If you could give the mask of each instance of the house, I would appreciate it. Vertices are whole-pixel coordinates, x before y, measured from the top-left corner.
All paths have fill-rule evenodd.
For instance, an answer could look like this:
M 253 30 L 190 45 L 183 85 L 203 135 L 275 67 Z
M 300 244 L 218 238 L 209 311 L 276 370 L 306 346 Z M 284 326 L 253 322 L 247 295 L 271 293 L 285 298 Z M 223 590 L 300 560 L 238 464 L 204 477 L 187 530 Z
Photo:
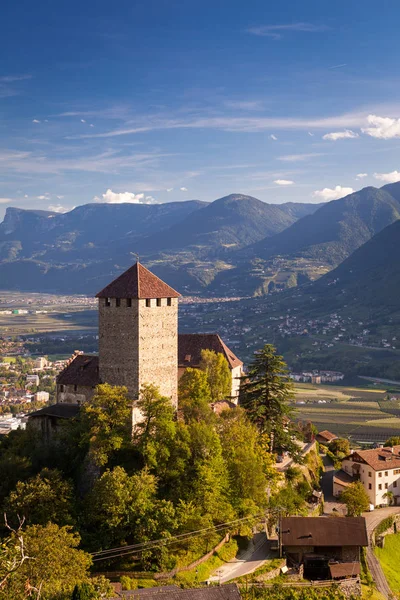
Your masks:
M 231 374 L 232 381 L 231 386 L 231 400 L 236 403 L 238 402 L 240 383 L 240 378 L 243 374 L 243 364 L 233 352 L 228 348 L 218 334 L 178 334 L 178 377 L 179 379 L 187 368 L 199 368 L 202 350 L 211 350 L 224 356 L 228 363 Z
M 69 419 L 76 417 L 79 413 L 79 405 L 75 404 L 57 404 L 43 408 L 28 415 L 28 429 L 34 429 L 41 432 L 43 438 L 46 440 L 50 439 L 55 431 L 59 428 L 62 423 Z
M 79 405 L 91 398 L 98 384 L 103 383 L 127 387 L 131 400 L 136 401 L 144 384 L 154 384 L 163 396 L 170 398 L 172 405 L 177 409 L 178 378 L 187 367 L 199 368 L 202 350 L 207 349 L 222 353 L 228 362 L 232 379 L 230 400 L 237 403 L 239 391 L 239 378 L 242 373 L 242 363 L 217 334 L 198 334 L 178 335 L 178 301 L 180 294 L 161 280 L 142 265 L 138 261 L 97 294 L 99 306 L 99 355 L 85 355 L 77 350 L 57 379 L 57 404 Z M 133 422 L 140 418 L 138 410 L 133 408 Z M 47 430 L 47 424 L 42 427 Z
M 368 539 L 365 519 L 361 517 L 324 517 L 290 517 L 282 518 L 279 530 L 279 540 L 280 546 L 287 560 L 288 566 L 304 570 L 304 577 L 311 580 L 322 579 L 329 579 L 333 576 L 338 579 L 345 577 L 346 572 L 351 578 L 360 572 L 360 549 L 368 545 Z M 333 567 L 333 574 L 330 568 L 334 565 L 340 565 L 340 567 Z
M 388 505 L 392 503 L 395 505 L 400 505 L 400 445 L 397 446 L 360 451 L 356 451 L 345 458 L 342 462 L 342 470 L 335 474 L 333 484 L 333 492 L 334 496 L 339 497 L 345 488 L 353 482 L 357 481 L 361 482 L 369 498 L 371 505 L 375 506 Z
M 26 385 L 29 386 L 31 385 L 38 386 L 40 382 L 39 376 L 36 374 L 28 374 L 26 377 Z
M 327 445 L 332 441 L 338 439 L 338 437 L 334 434 L 327 430 L 323 430 L 323 431 L 318 433 L 316 436 L 316 440 L 320 443 Z

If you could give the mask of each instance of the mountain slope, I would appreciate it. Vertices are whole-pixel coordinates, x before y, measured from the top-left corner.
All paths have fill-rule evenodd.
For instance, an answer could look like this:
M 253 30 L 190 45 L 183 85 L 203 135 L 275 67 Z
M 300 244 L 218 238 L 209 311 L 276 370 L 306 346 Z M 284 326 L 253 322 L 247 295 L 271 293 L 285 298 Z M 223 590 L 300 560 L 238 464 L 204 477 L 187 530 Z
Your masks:
M 235 290 L 235 294 L 258 294 L 293 286 L 310 279 L 316 279 L 338 265 L 360 246 L 388 225 L 400 218 L 400 201 L 387 192 L 386 187 L 380 189 L 369 187 L 341 199 L 324 204 L 312 215 L 305 216 L 277 235 L 262 240 L 237 252 L 236 257 L 238 264 L 237 268 L 219 276 L 213 284 L 214 291 L 218 293 L 229 287 Z M 400 194 L 400 182 L 392 191 Z
M 197 201 L 180 202 L 157 205 L 111 204 L 86 204 L 64 214 L 8 208 L 0 230 L 0 289 L 17 289 L 75 293 L 92 293 L 131 264 L 133 259 L 132 253 L 139 253 L 142 260 L 158 274 L 180 289 L 201 292 L 212 280 L 217 273 L 232 266 L 228 261 L 230 252 L 278 232 L 290 225 L 301 215 L 316 210 L 316 205 L 270 205 L 248 196 L 233 194 L 209 204 Z
M 199 252 L 202 248 L 208 253 L 210 249 L 239 248 L 282 231 L 296 220 L 296 216 L 289 214 L 278 205 L 267 204 L 253 197 L 239 194 L 233 194 L 216 200 L 208 205 L 199 213 L 189 215 L 183 222 L 174 225 L 160 235 L 155 235 L 142 242 L 141 251 L 161 252 L 167 249 L 171 250 L 196 247 Z

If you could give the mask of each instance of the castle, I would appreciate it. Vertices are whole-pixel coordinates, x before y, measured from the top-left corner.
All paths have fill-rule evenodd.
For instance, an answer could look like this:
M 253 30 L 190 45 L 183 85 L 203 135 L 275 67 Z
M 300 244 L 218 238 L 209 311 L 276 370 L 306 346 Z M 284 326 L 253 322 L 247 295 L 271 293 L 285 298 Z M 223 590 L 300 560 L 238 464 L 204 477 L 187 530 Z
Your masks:
M 30 415 L 30 420 L 55 418 L 54 425 L 57 419 L 73 416 L 79 409 L 79 405 L 91 398 L 97 385 L 101 383 L 126 386 L 130 397 L 134 400 L 138 399 L 141 387 L 145 384 L 154 384 L 164 396 L 169 398 L 176 409 L 178 380 L 187 367 L 198 368 L 201 358 L 201 350 L 208 349 L 223 354 L 228 363 L 232 376 L 231 401 L 237 404 L 243 364 L 225 344 L 217 334 L 188 334 L 178 335 L 178 300 L 181 295 L 138 262 L 96 294 L 99 304 L 99 355 L 76 354 L 57 378 L 57 404 L 40 410 Z

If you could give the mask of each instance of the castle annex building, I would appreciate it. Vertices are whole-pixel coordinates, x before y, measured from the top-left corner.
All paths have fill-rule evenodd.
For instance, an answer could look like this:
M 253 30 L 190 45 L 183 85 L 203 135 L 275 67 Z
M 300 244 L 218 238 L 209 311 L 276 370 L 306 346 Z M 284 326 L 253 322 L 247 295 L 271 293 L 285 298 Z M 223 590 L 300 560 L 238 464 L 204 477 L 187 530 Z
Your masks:
M 133 400 L 137 399 L 143 384 L 153 384 L 160 389 L 161 394 L 170 398 L 173 405 L 177 408 L 177 397 L 178 379 L 188 367 L 199 368 L 202 349 L 208 349 L 224 355 L 229 365 L 232 376 L 231 401 L 237 403 L 239 392 L 239 378 L 242 374 L 243 364 L 227 346 L 217 334 L 190 334 L 178 335 L 178 300 L 181 295 L 138 262 L 97 294 L 99 305 L 99 355 L 85 355 L 77 352 L 57 378 L 57 405 L 39 410 L 30 416 L 31 420 L 40 420 L 52 418 L 62 418 L 63 410 L 68 412 L 71 405 L 78 405 L 91 398 L 97 385 L 101 383 L 126 386 Z

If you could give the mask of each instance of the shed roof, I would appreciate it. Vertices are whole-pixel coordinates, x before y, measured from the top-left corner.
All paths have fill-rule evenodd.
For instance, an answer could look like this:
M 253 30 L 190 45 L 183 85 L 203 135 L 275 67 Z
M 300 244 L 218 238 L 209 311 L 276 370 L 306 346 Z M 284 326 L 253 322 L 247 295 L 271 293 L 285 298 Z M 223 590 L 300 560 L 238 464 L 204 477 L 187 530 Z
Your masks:
M 344 546 L 368 546 L 368 542 L 365 517 L 322 517 L 287 517 L 282 519 L 282 542 L 283 546 L 333 546 L 337 547 Z
M 361 571 L 360 566 L 360 562 L 356 561 L 357 562 L 352 562 L 338 563 L 330 564 L 329 567 L 332 579 L 347 578 L 356 576 L 360 575 Z
M 99 357 L 96 355 L 91 355 L 77 354 L 73 360 L 61 371 L 57 378 L 57 384 L 64 385 L 74 385 L 90 387 L 94 387 L 100 383 L 99 372 Z
M 333 478 L 333 482 L 339 485 L 346 487 L 353 483 L 355 481 L 354 478 L 347 473 L 343 470 L 339 470 L 334 474 Z
M 193 368 L 198 367 L 201 361 L 201 351 L 205 349 L 214 351 L 217 353 L 222 353 L 225 357 L 231 369 L 244 364 L 240 360 L 228 347 L 223 341 L 218 334 L 178 334 L 178 366 L 181 368 L 191 367 Z
M 53 405 L 46 407 L 34 412 L 27 415 L 29 419 L 31 418 L 48 416 L 49 417 L 55 417 L 59 418 L 68 419 L 75 417 L 79 412 L 80 406 L 76 404 L 58 403 Z
M 132 600 L 135 598 L 160 598 L 160 600 L 241 600 L 241 596 L 236 584 L 227 584 L 225 585 L 204 587 L 192 589 L 184 589 L 173 586 L 168 586 L 151 588 L 134 590 L 120 593 L 123 598 L 128 598 Z
M 133 298 L 137 299 L 156 298 L 177 298 L 181 295 L 138 262 L 131 267 L 114 280 L 96 295 L 97 298 Z

